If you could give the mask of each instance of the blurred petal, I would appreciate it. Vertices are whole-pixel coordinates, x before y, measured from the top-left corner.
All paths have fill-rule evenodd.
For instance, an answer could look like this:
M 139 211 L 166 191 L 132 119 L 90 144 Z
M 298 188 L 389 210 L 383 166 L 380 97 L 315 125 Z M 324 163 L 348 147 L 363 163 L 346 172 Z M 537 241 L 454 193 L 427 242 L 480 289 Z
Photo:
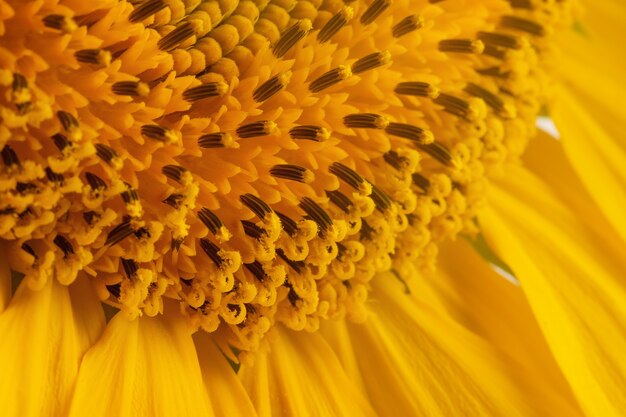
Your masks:
M 56 416 L 69 399 L 83 354 L 95 341 L 104 327 L 104 317 L 98 300 L 88 283 L 77 281 L 71 290 L 54 280 L 49 280 L 41 290 L 33 291 L 24 282 L 20 286 L 8 307 L 0 316 L 0 332 L 3 336 L 0 340 L 0 400 L 3 416 L 35 417 L 48 416 Z
M 626 313 L 624 284 L 620 279 L 623 275 L 624 266 L 611 254 L 610 245 L 621 242 L 605 242 L 584 226 L 566 206 L 556 199 L 547 186 L 526 170 L 518 168 L 490 190 L 491 205 L 480 218 L 483 230 L 495 249 L 512 268 L 518 278 L 558 363 L 586 414 L 590 416 L 619 416 L 626 407 L 626 397 L 622 388 L 626 382 L 626 365 L 622 359 L 626 344 Z
M 144 317 L 131 321 L 119 313 L 109 323 L 102 337 L 86 354 L 81 364 L 75 391 L 68 416 L 114 416 L 125 417 L 172 416 L 183 417 L 214 416 L 204 386 L 196 352 L 190 332 L 183 318 L 175 314 L 170 314 L 153 318 Z
M 243 363 L 239 374 L 254 403 L 259 417 L 321 416 L 377 416 L 369 404 L 343 370 L 339 361 L 332 350 L 319 333 L 310 333 L 298 332 L 277 328 L 263 350 L 258 353 L 250 364 Z

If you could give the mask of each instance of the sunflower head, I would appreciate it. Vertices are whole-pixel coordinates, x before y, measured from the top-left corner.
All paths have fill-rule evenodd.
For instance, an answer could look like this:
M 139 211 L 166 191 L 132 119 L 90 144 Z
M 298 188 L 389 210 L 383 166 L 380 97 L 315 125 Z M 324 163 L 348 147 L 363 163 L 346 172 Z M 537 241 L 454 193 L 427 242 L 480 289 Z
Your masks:
M 90 281 L 102 300 L 131 316 L 165 314 L 178 307 L 194 327 L 219 334 L 240 350 L 254 350 L 262 336 L 278 322 L 297 330 L 317 330 L 320 320 L 341 317 L 362 320 L 372 277 L 391 268 L 401 282 L 435 265 L 438 242 L 479 231 L 475 219 L 489 177 L 518 159 L 534 129 L 535 119 L 550 93 L 550 38 L 554 29 L 571 21 L 569 1 L 510 0 L 392 1 L 215 1 L 169 0 L 72 2 L 13 3 L 0 19 L 2 69 L 0 73 L 0 146 L 3 164 L 0 174 L 0 236 L 9 246 L 11 266 L 35 289 L 54 279 L 68 286 L 78 279 Z

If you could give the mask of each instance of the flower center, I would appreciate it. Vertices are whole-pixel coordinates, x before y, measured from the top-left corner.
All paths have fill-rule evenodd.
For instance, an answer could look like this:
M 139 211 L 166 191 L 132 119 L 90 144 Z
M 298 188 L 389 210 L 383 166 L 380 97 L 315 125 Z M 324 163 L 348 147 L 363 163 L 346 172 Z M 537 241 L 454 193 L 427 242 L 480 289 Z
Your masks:
M 358 1 L 347 4 L 331 0 L 272 1 L 188 0 L 100 1 L 97 7 L 73 0 L 30 6 L 14 0 L 0 22 L 6 68 L 0 71 L 0 145 L 4 166 L 0 174 L 0 236 L 10 244 L 13 265 L 35 289 L 51 278 L 69 286 L 78 276 L 91 280 L 103 300 L 132 316 L 162 314 L 164 297 L 178 301 L 191 322 L 209 332 L 222 328 L 232 344 L 243 350 L 254 349 L 261 336 L 279 321 L 292 329 L 316 330 L 319 320 L 345 316 L 363 320 L 369 282 L 377 272 L 392 269 L 402 280 L 434 267 L 439 241 L 477 232 L 474 215 L 481 202 L 485 178 L 520 156 L 550 84 L 543 65 L 551 32 L 566 19 L 569 2 L 532 0 Z

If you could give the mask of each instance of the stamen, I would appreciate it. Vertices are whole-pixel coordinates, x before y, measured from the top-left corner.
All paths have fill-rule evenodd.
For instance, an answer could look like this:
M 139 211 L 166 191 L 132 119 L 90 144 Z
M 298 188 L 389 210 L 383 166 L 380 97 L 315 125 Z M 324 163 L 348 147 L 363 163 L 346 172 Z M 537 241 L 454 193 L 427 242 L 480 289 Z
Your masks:
M 424 20 L 422 16 L 414 15 L 410 15 L 401 20 L 400 22 L 393 26 L 392 31 L 392 37 L 398 38 L 407 34 L 424 26 Z
M 389 124 L 389 120 L 384 116 L 372 113 L 361 113 L 357 114 L 351 114 L 343 117 L 343 121 L 344 125 L 349 128 L 361 128 L 378 129 L 382 129 L 386 128 Z
M 8 145 L 5 145 L 1 152 L 2 157 L 4 165 L 8 167 L 10 167 L 14 165 L 19 166 L 20 166 L 20 162 L 18 157 L 15 151 L 7 144 Z
M 70 131 L 78 127 L 79 127 L 79 123 L 77 119 L 71 114 L 67 112 L 63 111 L 57 111 L 57 117 L 59 120 L 64 130 L 69 131 Z
M 64 176 L 60 174 L 54 172 L 49 168 L 51 167 L 46 167 L 45 170 L 46 175 L 47 179 L 51 182 L 62 184 L 64 181 Z
M 515 16 L 503 16 L 501 19 L 501 23 L 503 26 L 529 33 L 533 35 L 539 36 L 543 36 L 545 33 L 544 27 L 540 24 L 533 21 Z
M 131 96 L 135 97 L 142 96 L 146 96 L 149 92 L 149 87 L 146 83 L 142 82 L 130 81 L 120 81 L 112 84 L 112 90 L 114 94 L 121 95 Z
M 412 180 L 413 184 L 414 184 L 425 192 L 427 191 L 430 186 L 430 181 L 425 177 L 418 173 L 413 173 L 412 176 Z
M 407 165 L 409 161 L 408 158 L 403 157 L 399 155 L 396 151 L 391 150 L 383 154 L 384 161 L 397 170 L 401 170 L 405 166 Z
M 295 261 L 288 258 L 282 249 L 278 248 L 276 250 L 276 254 L 291 268 L 297 273 L 300 274 L 305 267 L 305 266 L 304 262 L 300 261 Z
M 343 65 L 338 66 L 338 67 L 328 71 L 322 75 L 312 82 L 309 86 L 309 90 L 313 93 L 317 93 L 338 83 L 346 79 L 352 75 L 352 72 L 349 66 Z
M 83 218 L 88 225 L 92 225 L 95 221 L 101 218 L 100 214 L 94 211 L 88 211 L 83 213 Z
M 495 58 L 503 60 L 506 56 L 506 49 L 501 48 L 494 45 L 486 45 L 486 46 L 483 53 L 484 55 L 491 56 Z
M 366 25 L 371 23 L 386 9 L 390 6 L 392 0 L 374 0 L 368 7 L 363 14 L 360 19 L 360 23 Z
M 466 101 L 460 98 L 444 93 L 440 93 L 438 97 L 433 101 L 437 104 L 443 106 L 445 111 L 456 116 L 467 119 L 470 113 L 470 104 Z
M 14 73 L 13 75 L 13 79 L 11 87 L 13 91 L 20 91 L 20 90 L 28 88 L 28 82 L 27 80 L 22 74 L 18 73 Z
M 61 15 L 55 14 L 44 16 L 42 21 L 46 27 L 53 29 L 62 31 L 66 33 L 70 33 L 76 29 L 77 25 L 72 18 Z
M 223 96 L 228 90 L 228 85 L 222 82 L 212 82 L 193 87 L 188 89 L 183 92 L 183 97 L 186 101 L 193 102 L 203 99 L 213 97 L 219 96 Z
M 333 225 L 333 221 L 326 211 L 310 198 L 304 197 L 299 205 L 299 207 L 303 209 L 311 219 L 316 222 L 319 227 L 318 233 L 322 236 L 324 236 L 327 230 Z
M 297 42 L 306 36 L 313 26 L 309 19 L 302 19 L 283 32 L 279 39 L 273 47 L 273 52 L 276 57 L 279 58 L 283 57 Z
M 0 211 L 0 215 L 8 215 L 15 214 L 16 210 L 14 207 L 8 206 L 7 207 L 1 208 Z
M 277 125 L 273 121 L 264 120 L 255 122 L 240 126 L 236 131 L 237 135 L 241 138 L 250 138 L 270 135 L 277 131 Z
M 509 108 L 506 104 L 501 98 L 480 86 L 476 84 L 472 83 L 468 83 L 464 90 L 469 94 L 476 97 L 483 99 L 487 105 L 491 107 L 495 111 L 499 114 L 503 116 L 508 117 L 514 116 L 514 108 Z
M 481 69 L 476 69 L 476 73 L 477 72 L 482 75 L 500 78 L 506 78 L 508 77 L 510 73 L 508 71 L 502 72 L 504 70 L 499 66 L 494 66 L 490 67 Z
M 196 34 L 195 33 L 193 26 L 190 22 L 184 22 L 166 35 L 158 41 L 158 46 L 160 50 L 166 51 L 170 51 L 189 38 Z
M 129 20 L 132 24 L 143 20 L 151 16 L 166 7 L 166 3 L 162 0 L 146 0 L 134 9 L 129 16 Z
M 248 193 L 240 196 L 240 201 L 254 213 L 258 217 L 263 220 L 267 215 L 273 211 L 265 202 L 258 197 Z
M 83 49 L 75 52 L 74 55 L 79 62 L 104 66 L 108 66 L 111 61 L 111 53 L 108 51 L 100 49 Z
M 144 137 L 162 142 L 171 142 L 175 141 L 175 134 L 170 129 L 166 128 L 156 125 L 142 125 L 141 128 L 141 133 Z
M 71 244 L 66 238 L 59 234 L 57 234 L 53 241 L 53 242 L 64 254 L 64 258 L 67 258 L 69 255 L 74 254 L 74 250 L 72 245 Z
M 529 9 L 529 10 L 533 9 L 532 3 L 531 0 L 508 0 L 508 1 L 513 8 L 525 9 Z
M 352 187 L 357 190 L 361 189 L 365 180 L 360 175 L 350 168 L 345 165 L 338 162 L 335 162 L 329 166 L 329 171 Z
M 293 237 L 297 231 L 297 223 L 293 220 L 287 216 L 279 212 L 276 212 L 276 213 L 280 220 L 283 229 L 289 236 Z
M 34 184 L 29 182 L 17 182 L 15 189 L 18 193 L 25 195 L 26 194 L 33 194 L 38 192 L 39 191 L 38 187 Z
M 262 102 L 268 99 L 281 90 L 288 84 L 290 80 L 292 75 L 291 71 L 288 71 L 277 75 L 271 78 L 256 89 L 253 93 L 253 97 L 254 101 L 258 102 Z
M 214 133 L 208 134 L 202 136 L 198 138 L 198 145 L 203 148 L 234 148 L 239 147 L 237 143 L 233 138 L 231 134 L 224 132 L 218 132 Z
M 447 166 L 451 166 L 452 158 L 449 150 L 443 145 L 438 142 L 434 142 L 426 145 L 420 145 L 419 148 L 432 157 L 441 163 Z
M 175 165 L 164 165 L 161 170 L 164 175 L 169 178 L 177 182 L 182 183 L 182 177 L 187 171 L 187 169 L 181 166 Z
M 280 164 L 276 165 L 270 169 L 270 174 L 275 177 L 294 181 L 304 183 L 310 183 L 313 181 L 314 177 L 313 173 L 307 169 L 296 165 L 288 164 Z
M 446 40 L 439 41 L 439 50 L 443 52 L 458 53 L 464 53 L 479 54 L 484 51 L 484 44 L 480 40 L 464 39 L 450 39 Z
M 419 144 L 426 144 L 431 143 L 435 140 L 432 132 L 419 127 L 408 124 L 402 123 L 392 122 L 385 128 L 385 132 L 392 135 L 408 139 L 415 142 Z
M 301 298 L 298 296 L 293 287 L 287 280 L 283 285 L 289 289 L 288 296 L 287 296 L 289 301 L 293 307 L 296 307 L 297 303 Z
M 317 37 L 318 43 L 324 43 L 328 41 L 335 34 L 348 22 L 353 18 L 354 12 L 353 8 L 346 6 L 344 6 L 341 10 L 330 19 L 326 23 L 318 33 Z
M 133 202 L 138 201 L 139 199 L 137 192 L 130 184 L 126 183 L 125 183 L 127 190 L 120 193 L 120 195 L 123 199 L 124 203 L 129 204 Z
M 391 206 L 392 202 L 391 198 L 383 191 L 373 184 L 372 185 L 372 192 L 370 196 L 374 202 L 377 210 L 381 212 L 384 212 Z
M 518 38 L 512 35 L 499 33 L 489 32 L 478 32 L 477 37 L 483 41 L 487 44 L 493 46 L 502 47 L 508 49 L 519 49 L 521 45 Z
M 362 219 L 362 222 L 359 236 L 360 240 L 369 241 L 371 241 L 373 237 L 375 234 L 375 229 L 370 226 L 368 222 L 364 219 Z
M 323 141 L 327 140 L 330 136 L 330 132 L 325 128 L 319 126 L 311 125 L 303 125 L 299 126 L 296 126 L 290 129 L 289 134 L 293 140 L 300 139 L 316 141 Z
M 130 218 L 127 219 L 120 224 L 116 226 L 108 233 L 105 245 L 114 245 L 120 242 L 130 235 L 134 233 L 134 231 L 131 226 L 130 222 Z
M 117 157 L 118 156 L 116 151 L 110 147 L 106 145 L 99 143 L 95 145 L 96 151 L 97 156 L 110 165 L 113 159 Z
M 63 135 L 59 133 L 58 133 L 54 135 L 53 134 L 52 138 L 54 142 L 58 149 L 62 152 L 67 146 L 71 145 L 71 142 Z
M 379 67 L 388 63 L 391 59 L 391 55 L 389 51 L 383 51 L 370 54 L 354 62 L 351 68 L 353 74 L 357 74 L 371 69 Z
M 129 279 L 135 276 L 137 271 L 139 268 L 137 264 L 134 260 L 130 259 L 120 258 L 122 265 L 126 275 Z
M 95 191 L 102 191 L 107 189 L 107 185 L 105 181 L 103 180 L 98 176 L 90 172 L 85 172 L 85 176 L 89 185 L 95 193 Z
M 26 243 L 22 243 L 21 248 L 24 251 L 33 257 L 36 263 L 39 257 L 38 256 L 32 247 Z
M 217 215 L 207 208 L 203 207 L 202 209 L 198 211 L 198 217 L 207 228 L 215 235 L 219 232 L 220 228 L 224 226 L 222 222 Z
M 255 261 L 251 263 L 245 263 L 243 264 L 246 269 L 260 282 L 264 282 L 267 277 L 267 275 L 264 270 L 262 266 L 259 261 Z
M 424 97 L 428 97 L 434 99 L 438 97 L 440 93 L 439 89 L 435 87 L 428 83 L 422 82 L 402 82 L 397 84 L 396 88 L 394 90 L 395 93 L 403 95 L 407 95 Z
M 353 204 L 351 200 L 344 194 L 339 191 L 327 191 L 325 192 L 331 203 L 332 203 L 345 213 L 348 214 L 350 210 L 350 208 Z
M 183 194 L 177 193 L 175 193 L 170 195 L 162 201 L 164 203 L 176 209 L 180 207 L 181 203 L 184 201 L 185 197 Z
M 105 285 L 105 286 L 109 292 L 115 299 L 119 299 L 119 298 L 121 294 L 121 284 L 117 283 L 119 284 L 107 285 Z
M 267 232 L 262 228 L 258 226 L 254 223 L 249 221 L 243 220 L 241 221 L 244 231 L 244 233 L 248 236 L 253 238 L 259 240 L 262 236 L 267 235 Z
M 222 266 L 223 260 L 219 254 L 220 248 L 215 244 L 207 239 L 200 239 L 200 246 L 218 268 Z

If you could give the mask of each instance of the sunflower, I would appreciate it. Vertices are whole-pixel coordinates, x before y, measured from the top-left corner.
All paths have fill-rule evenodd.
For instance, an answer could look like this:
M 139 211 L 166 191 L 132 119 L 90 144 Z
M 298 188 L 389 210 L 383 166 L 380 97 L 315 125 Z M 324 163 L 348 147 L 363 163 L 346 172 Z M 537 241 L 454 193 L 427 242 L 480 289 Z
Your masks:
M 626 8 L 620 1 L 532 0 L 99 0 L 0 0 L 0 247 L 0 407 L 3 416 L 618 416 L 625 410 L 626 288 L 624 281 L 626 151 L 618 139 L 626 114 L 617 105 L 626 94 L 621 79 L 626 62 L 620 52 Z

